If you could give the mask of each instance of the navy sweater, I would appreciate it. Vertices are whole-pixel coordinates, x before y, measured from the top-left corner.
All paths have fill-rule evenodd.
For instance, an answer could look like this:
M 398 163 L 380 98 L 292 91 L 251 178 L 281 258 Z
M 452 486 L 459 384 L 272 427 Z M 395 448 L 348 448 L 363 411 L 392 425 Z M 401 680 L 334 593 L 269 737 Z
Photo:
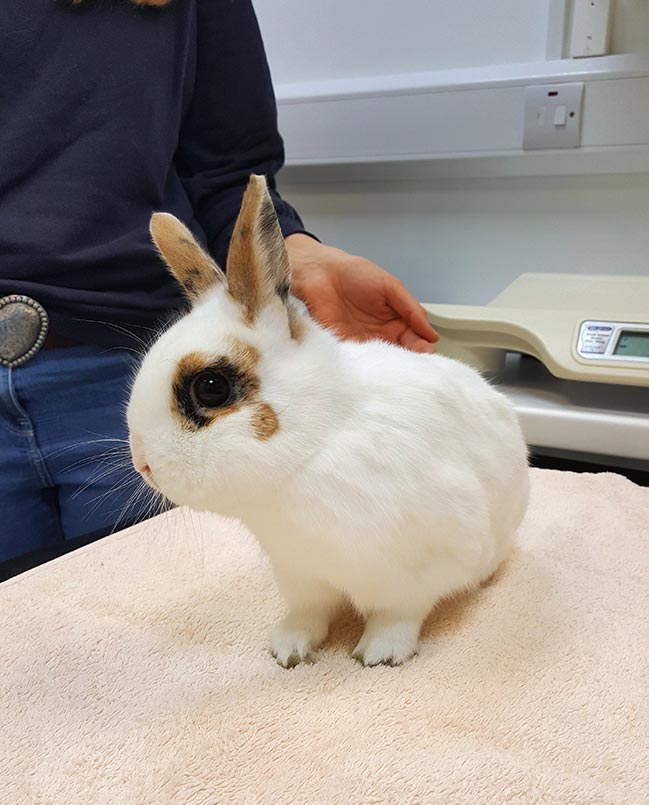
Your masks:
M 283 144 L 277 129 L 275 100 L 260 33 L 250 0 L 176 0 L 161 9 L 137 7 L 123 0 L 88 0 L 76 7 L 63 0 L 0 0 L 0 296 L 23 292 L 47 308 L 53 332 L 84 343 L 120 345 L 134 342 L 129 333 L 147 334 L 184 303 L 180 289 L 155 254 L 147 231 L 152 211 L 169 211 L 184 221 L 222 266 L 248 175 L 267 174 L 284 235 L 304 230 L 298 214 L 275 193 L 274 177 L 284 160 Z

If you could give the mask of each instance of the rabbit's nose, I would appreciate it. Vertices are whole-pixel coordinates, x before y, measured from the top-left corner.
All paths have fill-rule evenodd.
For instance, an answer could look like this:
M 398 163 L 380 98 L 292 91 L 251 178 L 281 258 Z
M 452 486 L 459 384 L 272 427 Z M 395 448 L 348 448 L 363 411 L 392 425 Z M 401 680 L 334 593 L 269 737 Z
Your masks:
M 151 469 L 149 465 L 145 462 L 143 458 L 140 458 L 134 455 L 133 458 L 133 465 L 136 471 L 142 475 L 147 476 L 151 475 Z
M 133 462 L 135 470 L 147 480 L 152 480 L 152 471 L 149 465 L 142 461 L 138 461 L 134 458 Z

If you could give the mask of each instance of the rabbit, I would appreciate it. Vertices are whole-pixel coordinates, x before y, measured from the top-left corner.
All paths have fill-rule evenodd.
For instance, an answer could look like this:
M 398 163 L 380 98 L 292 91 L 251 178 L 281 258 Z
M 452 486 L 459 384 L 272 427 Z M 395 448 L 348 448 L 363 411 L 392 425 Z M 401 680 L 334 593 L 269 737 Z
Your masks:
M 493 574 L 510 549 L 528 502 L 528 453 L 515 412 L 507 399 L 467 365 L 437 354 L 418 354 L 382 341 L 358 342 L 343 340 L 311 318 L 305 307 L 291 296 L 291 272 L 286 248 L 264 177 L 251 176 L 232 235 L 224 274 L 181 222 L 167 213 L 154 213 L 150 229 L 157 250 L 188 295 L 192 309 L 162 334 L 144 357 L 133 384 L 126 414 L 133 462 L 146 481 L 173 503 L 238 518 L 255 534 L 269 558 L 278 589 L 288 605 L 288 614 L 271 632 L 271 653 L 283 667 L 314 661 L 336 611 L 349 601 L 367 621 L 353 656 L 367 666 L 401 664 L 417 653 L 421 624 L 441 598 L 475 587 Z

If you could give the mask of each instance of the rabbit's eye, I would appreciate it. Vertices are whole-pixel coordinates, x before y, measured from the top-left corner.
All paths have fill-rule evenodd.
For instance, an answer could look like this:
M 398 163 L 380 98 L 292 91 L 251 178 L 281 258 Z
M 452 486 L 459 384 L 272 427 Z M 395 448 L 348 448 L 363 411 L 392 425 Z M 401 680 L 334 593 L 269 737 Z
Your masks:
M 215 370 L 206 370 L 197 375 L 192 381 L 190 389 L 192 398 L 197 405 L 206 409 L 223 407 L 234 401 L 234 395 L 232 380 L 223 372 Z

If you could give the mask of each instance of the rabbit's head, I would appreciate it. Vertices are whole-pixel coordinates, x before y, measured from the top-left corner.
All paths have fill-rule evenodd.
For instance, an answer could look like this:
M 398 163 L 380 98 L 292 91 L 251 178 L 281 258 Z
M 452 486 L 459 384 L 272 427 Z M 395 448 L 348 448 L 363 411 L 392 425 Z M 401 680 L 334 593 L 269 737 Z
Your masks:
M 151 235 L 161 256 L 185 290 L 192 304 L 190 312 L 165 331 L 147 353 L 134 381 L 127 413 L 133 464 L 148 482 L 176 504 L 236 514 L 253 500 L 273 495 L 278 484 L 312 452 L 325 430 L 330 405 L 323 404 L 323 388 L 331 388 L 330 373 L 324 368 L 335 355 L 335 339 L 316 325 L 291 296 L 290 264 L 284 241 L 264 177 L 251 177 L 233 233 L 227 260 L 227 278 L 181 222 L 169 214 L 155 213 L 151 221 Z

